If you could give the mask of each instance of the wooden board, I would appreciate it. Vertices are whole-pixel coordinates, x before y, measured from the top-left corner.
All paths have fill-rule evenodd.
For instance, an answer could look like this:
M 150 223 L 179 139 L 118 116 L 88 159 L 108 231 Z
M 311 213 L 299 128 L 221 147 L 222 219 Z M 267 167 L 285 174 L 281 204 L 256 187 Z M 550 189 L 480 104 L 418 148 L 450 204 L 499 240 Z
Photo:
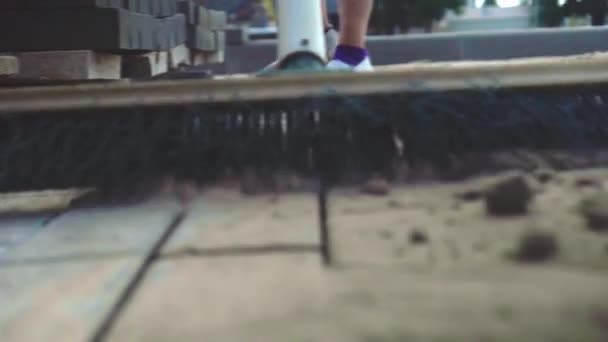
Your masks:
M 602 84 L 608 82 L 608 53 L 599 53 L 586 55 L 566 57 L 535 58 L 495 61 L 438 63 L 417 63 L 377 68 L 375 72 L 359 73 L 338 72 L 301 75 L 286 75 L 274 77 L 231 76 L 218 80 L 183 80 L 148 82 L 144 84 L 93 85 L 69 87 L 0 90 L 0 107 L 3 111 L 16 112 L 47 110 L 172 105 L 207 103 L 293 99 L 305 97 L 322 97 L 338 94 L 346 96 L 365 95 L 377 93 L 414 93 L 421 92 L 489 88 L 531 87 Z
M 174 219 L 178 209 L 173 202 L 153 201 L 148 203 L 120 209 L 99 209 L 77 210 L 66 213 L 51 221 L 25 242 L 7 250 L 0 258 L 0 341 L 83 341 L 89 339 L 106 317 L 141 265 L 144 259 Z
M 21 63 L 21 71 L 18 76 L 19 78 L 32 79 L 63 80 L 98 80 L 100 79 L 111 80 L 121 79 L 121 66 L 122 56 L 114 54 L 97 52 L 89 50 L 73 50 L 71 51 L 57 51 L 31 52 L 19 53 L 18 56 Z

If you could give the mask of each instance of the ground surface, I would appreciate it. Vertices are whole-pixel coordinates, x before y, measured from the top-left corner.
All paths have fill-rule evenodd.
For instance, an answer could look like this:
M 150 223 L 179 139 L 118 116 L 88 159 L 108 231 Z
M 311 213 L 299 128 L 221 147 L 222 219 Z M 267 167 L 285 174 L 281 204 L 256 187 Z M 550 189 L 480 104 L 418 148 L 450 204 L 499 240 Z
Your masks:
M 503 176 L 446 184 L 423 184 L 396 187 L 386 196 L 372 196 L 344 188 L 332 194 L 331 213 L 334 266 L 323 268 L 318 252 L 317 210 L 315 196 L 305 194 L 242 196 L 235 190 L 206 190 L 187 207 L 167 197 L 127 207 L 69 209 L 59 214 L 13 216 L 0 221 L 0 341 L 77 340 L 99 337 L 111 341 L 585 341 L 608 341 L 608 231 L 589 229 L 579 209 L 583 199 L 608 190 L 608 170 L 597 169 L 548 175 L 547 183 L 538 182 L 536 173 L 526 175 L 533 195 L 526 214 L 504 217 L 488 216 L 481 193 Z M 545 243 L 533 250 L 538 262 L 525 262 L 518 258 L 522 237 L 532 233 L 543 234 Z M 133 284 L 144 264 L 145 276 Z M 157 243 L 169 232 L 174 232 L 164 244 Z M 149 254 L 160 246 L 156 257 Z

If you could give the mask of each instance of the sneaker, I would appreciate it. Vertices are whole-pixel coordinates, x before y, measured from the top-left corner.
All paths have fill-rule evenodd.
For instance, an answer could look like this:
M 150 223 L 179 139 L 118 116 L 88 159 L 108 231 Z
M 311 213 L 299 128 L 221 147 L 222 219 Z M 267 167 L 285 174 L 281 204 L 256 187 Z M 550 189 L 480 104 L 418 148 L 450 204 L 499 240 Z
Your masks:
M 336 59 L 331 60 L 326 66 L 327 70 L 334 71 L 345 71 L 364 72 L 368 72 L 373 71 L 373 66 L 369 57 L 366 57 L 363 61 L 356 65 L 351 65 L 344 62 L 340 60 Z

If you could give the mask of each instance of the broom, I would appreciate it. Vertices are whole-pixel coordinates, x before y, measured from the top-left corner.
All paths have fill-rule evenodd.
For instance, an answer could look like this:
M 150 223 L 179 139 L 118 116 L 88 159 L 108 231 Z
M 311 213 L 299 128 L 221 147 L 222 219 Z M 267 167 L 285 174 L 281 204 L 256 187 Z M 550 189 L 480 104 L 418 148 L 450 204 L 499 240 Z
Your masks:
M 608 80 L 608 54 L 597 54 L 571 57 L 527 59 L 494 62 L 421 63 L 380 68 L 370 73 L 316 73 L 323 61 L 322 32 L 290 32 L 281 26 L 279 48 L 283 69 L 293 71 L 271 77 L 235 76 L 212 80 L 164 80 L 136 83 L 95 84 L 9 89 L 0 89 L 0 192 L 81 187 L 104 189 L 140 184 L 143 180 L 170 175 L 204 184 L 217 182 L 228 174 L 254 173 L 259 179 L 270 179 L 279 172 L 319 178 L 319 209 L 322 236 L 321 249 L 325 263 L 330 261 L 327 197 L 329 189 L 339 183 L 376 174 L 392 177 L 392 165 L 398 160 L 414 165 L 425 161 L 447 169 L 454 160 L 465 160 L 468 155 L 515 149 L 553 150 L 566 149 L 589 153 L 599 151 L 608 144 L 608 96 L 605 86 Z M 283 17 L 297 12 L 311 18 L 321 12 L 310 2 L 285 0 L 281 5 Z

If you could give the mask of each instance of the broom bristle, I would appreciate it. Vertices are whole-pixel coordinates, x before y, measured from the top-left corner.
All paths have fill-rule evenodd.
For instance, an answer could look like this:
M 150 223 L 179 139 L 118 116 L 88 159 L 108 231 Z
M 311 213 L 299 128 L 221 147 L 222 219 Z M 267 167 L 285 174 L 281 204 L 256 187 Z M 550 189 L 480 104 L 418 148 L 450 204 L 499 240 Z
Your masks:
M 413 165 L 430 162 L 442 170 L 469 163 L 471 170 L 462 173 L 481 172 L 490 153 L 526 149 L 536 150 L 575 150 L 592 155 L 608 144 L 608 93 L 600 87 L 587 88 L 492 90 L 484 90 L 414 94 L 389 94 L 372 96 L 315 98 L 292 101 L 241 102 L 207 105 L 158 108 L 128 108 L 105 110 L 21 114 L 10 113 L 2 117 L 0 140 L 0 191 L 11 191 L 74 187 L 108 187 L 136 182 L 146 178 L 172 175 L 205 183 L 215 181 L 227 173 L 237 173 L 252 169 L 262 177 L 279 172 L 290 172 L 310 176 L 321 172 L 336 182 L 376 173 L 393 176 L 393 166 L 400 161 Z

